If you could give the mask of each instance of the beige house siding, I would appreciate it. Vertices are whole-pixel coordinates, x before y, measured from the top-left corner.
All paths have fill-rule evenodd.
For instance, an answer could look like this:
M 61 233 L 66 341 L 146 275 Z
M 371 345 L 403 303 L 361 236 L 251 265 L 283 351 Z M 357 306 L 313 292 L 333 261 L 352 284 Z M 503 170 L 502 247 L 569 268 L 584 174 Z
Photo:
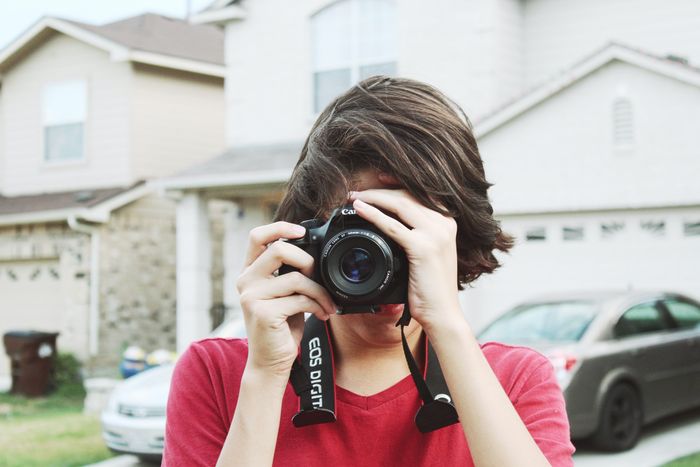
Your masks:
M 4 114 L 2 110 L 3 108 L 3 91 L 2 84 L 0 81 L 0 193 L 2 193 L 4 188 L 5 170 L 5 145 L 6 137 L 4 131 Z
M 0 138 L 4 145 L 2 151 L 5 160 L 3 194 L 9 196 L 30 193 L 62 191 L 79 188 L 93 188 L 128 184 L 131 180 L 129 164 L 129 93 L 132 71 L 129 62 L 111 61 L 107 53 L 67 36 L 56 33 L 8 70 L 2 81 L 2 105 L 0 109 L 4 123 L 4 134 Z M 43 87 L 48 83 L 72 79 L 85 79 L 87 83 L 87 111 L 85 131 L 85 161 L 49 167 L 43 159 L 42 98 Z
M 223 79 L 138 64 L 133 64 L 132 126 L 133 176 L 137 179 L 171 175 L 196 163 L 215 156 L 224 150 L 224 112 L 225 108 Z

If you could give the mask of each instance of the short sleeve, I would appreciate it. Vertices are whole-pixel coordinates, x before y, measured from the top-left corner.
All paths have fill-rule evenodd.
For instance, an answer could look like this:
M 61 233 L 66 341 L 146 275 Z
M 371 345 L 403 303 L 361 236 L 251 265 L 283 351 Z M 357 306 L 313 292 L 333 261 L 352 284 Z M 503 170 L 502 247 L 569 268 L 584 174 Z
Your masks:
M 533 369 L 528 376 L 516 397 L 514 404 L 516 409 L 531 435 L 545 456 L 553 467 L 567 467 L 574 466 L 572 456 L 575 450 L 570 438 L 570 428 L 564 398 L 556 379 L 553 366 L 547 358 L 535 352 L 532 364 Z
M 179 358 L 174 369 L 167 403 L 165 441 L 162 466 L 171 467 L 185 467 L 214 466 L 217 461 L 228 431 L 216 402 L 211 375 L 206 363 L 206 357 L 201 354 L 202 350 L 194 342 Z

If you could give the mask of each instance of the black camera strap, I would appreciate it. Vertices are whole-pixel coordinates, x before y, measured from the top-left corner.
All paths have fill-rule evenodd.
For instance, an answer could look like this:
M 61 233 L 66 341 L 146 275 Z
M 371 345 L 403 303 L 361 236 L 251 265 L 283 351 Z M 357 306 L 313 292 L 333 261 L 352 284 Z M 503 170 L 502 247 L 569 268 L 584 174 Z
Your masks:
M 300 357 L 294 362 L 290 376 L 290 381 L 299 399 L 300 410 L 292 419 L 294 426 L 298 427 L 335 421 L 335 393 L 333 351 L 329 324 L 310 315 L 306 322 L 301 343 Z M 403 328 L 410 323 L 410 312 L 406 304 L 402 317 L 396 325 L 401 326 L 402 344 L 405 357 L 413 379 L 423 403 L 415 416 L 415 424 L 423 434 L 458 422 L 457 411 L 451 401 L 451 397 L 435 352 L 427 337 L 425 349 L 426 363 L 425 374 L 421 373 L 408 345 Z

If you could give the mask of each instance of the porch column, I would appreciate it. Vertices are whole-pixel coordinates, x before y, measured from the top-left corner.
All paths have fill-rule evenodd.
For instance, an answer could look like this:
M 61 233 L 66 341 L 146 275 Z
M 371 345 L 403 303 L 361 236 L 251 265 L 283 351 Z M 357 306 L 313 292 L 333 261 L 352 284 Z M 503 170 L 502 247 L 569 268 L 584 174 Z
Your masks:
M 223 288 L 224 302 L 230 310 L 227 317 L 231 317 L 240 313 L 239 295 L 236 288 L 236 281 L 243 268 L 245 256 L 247 250 L 249 233 L 252 228 L 270 222 L 269 216 L 265 213 L 262 202 L 257 199 L 248 199 L 231 204 L 225 218 L 225 229 L 223 250 L 224 254 L 224 284 Z
M 178 203 L 176 215 L 176 220 L 177 314 L 177 352 L 182 353 L 192 341 L 205 337 L 211 330 L 211 320 L 209 311 L 212 303 L 211 266 L 211 249 L 210 226 L 206 200 L 197 193 L 186 193 Z

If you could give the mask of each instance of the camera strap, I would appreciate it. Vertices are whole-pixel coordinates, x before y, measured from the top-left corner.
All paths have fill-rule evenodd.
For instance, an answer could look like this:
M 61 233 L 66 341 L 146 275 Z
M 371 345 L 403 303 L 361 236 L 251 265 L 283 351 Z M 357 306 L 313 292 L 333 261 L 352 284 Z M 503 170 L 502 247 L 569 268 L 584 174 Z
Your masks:
M 293 364 L 290 376 L 290 381 L 299 399 L 299 412 L 291 419 L 295 427 L 299 427 L 336 421 L 333 353 L 329 323 L 321 321 L 311 315 L 306 321 L 301 342 L 300 356 Z M 416 415 L 414 420 L 420 432 L 427 433 L 458 422 L 457 410 L 452 403 L 448 388 L 434 349 L 426 337 L 425 342 L 425 372 L 421 373 L 408 345 L 403 328 L 410 323 L 410 312 L 406 304 L 402 317 L 396 325 L 401 326 L 402 344 L 405 357 L 415 385 L 423 402 Z

